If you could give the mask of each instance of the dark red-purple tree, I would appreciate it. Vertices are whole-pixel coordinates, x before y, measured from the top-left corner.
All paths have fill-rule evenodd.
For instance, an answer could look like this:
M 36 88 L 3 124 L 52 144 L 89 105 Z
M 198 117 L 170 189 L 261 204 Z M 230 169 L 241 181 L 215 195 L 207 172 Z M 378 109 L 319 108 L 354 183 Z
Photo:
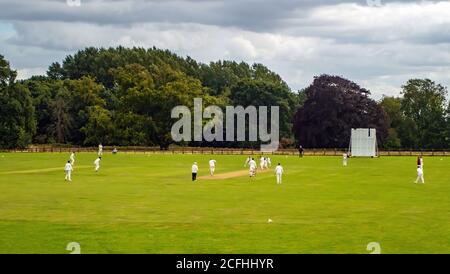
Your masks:
M 293 130 L 298 143 L 304 147 L 315 148 L 339 148 L 348 147 L 352 128 L 377 128 L 377 136 L 379 144 L 382 144 L 388 135 L 388 119 L 385 112 L 373 99 L 369 98 L 370 92 L 351 81 L 337 76 L 322 75 L 318 77 L 315 77 L 313 83 L 305 90 L 307 98 L 303 106 L 298 109 L 294 117 L 294 125 Z

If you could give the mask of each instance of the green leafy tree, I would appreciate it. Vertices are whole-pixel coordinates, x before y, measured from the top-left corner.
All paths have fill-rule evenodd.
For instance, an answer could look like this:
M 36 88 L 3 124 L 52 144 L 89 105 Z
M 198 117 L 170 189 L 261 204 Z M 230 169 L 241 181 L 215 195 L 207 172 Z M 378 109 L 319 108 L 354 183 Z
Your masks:
M 36 133 L 33 139 L 34 142 L 43 144 L 49 142 L 47 132 L 47 128 L 51 121 L 52 111 L 51 107 L 51 103 L 54 97 L 52 88 L 50 86 L 49 82 L 42 78 L 38 77 L 33 77 L 23 82 L 23 84 L 26 85 L 30 92 L 35 110 L 36 128 Z
M 388 134 L 388 119 L 384 109 L 368 96 L 370 92 L 355 83 L 343 78 L 337 76 L 323 75 L 315 78 L 312 84 L 305 90 L 307 98 L 302 107 L 300 107 L 295 115 L 294 130 L 298 143 L 305 147 L 320 147 L 329 148 L 348 147 L 352 128 L 376 128 L 378 143 L 383 144 Z
M 79 79 L 85 76 L 97 79 L 97 81 L 107 88 L 113 88 L 115 80 L 114 75 L 110 73 L 110 70 L 133 64 L 138 64 L 144 67 L 151 73 L 156 69 L 164 65 L 166 65 L 173 69 L 194 77 L 199 73 L 198 68 L 198 64 L 190 58 L 185 59 L 176 55 L 168 50 L 164 50 L 155 48 L 146 49 L 142 48 L 127 48 L 119 46 L 115 48 L 98 48 L 90 47 L 83 50 L 79 51 L 73 55 L 67 56 L 63 62 L 61 74 L 70 79 Z
M 49 135 L 55 142 L 60 143 L 65 143 L 69 138 L 71 130 L 73 127 L 73 118 L 70 112 L 67 102 L 66 98 L 60 93 L 50 104 L 51 108 L 51 121 L 48 127 L 47 126 L 47 131 Z
M 16 71 L 11 69 L 8 60 L 7 62 L 1 54 L 0 57 L 0 147 L 7 148 L 11 148 L 18 147 L 22 148 L 27 146 L 31 143 L 33 134 L 35 133 L 36 125 L 34 118 L 34 108 L 30 92 L 25 85 L 15 82 L 15 79 L 17 75 Z
M 411 149 L 418 148 L 419 141 L 417 133 L 417 125 L 411 118 L 406 115 L 402 109 L 402 102 L 403 98 L 399 97 L 383 97 L 380 103 L 381 107 L 384 109 L 388 116 L 390 125 L 389 132 L 387 139 L 383 145 L 383 147 L 388 148 L 404 148 Z
M 99 106 L 88 107 L 88 120 L 85 126 L 80 129 L 86 137 L 84 141 L 84 145 L 95 145 L 100 143 L 107 144 L 112 144 L 113 130 L 112 117 L 111 113 L 107 110 Z
M 114 93 L 117 98 L 118 103 L 114 117 L 115 133 L 113 138 L 115 143 L 130 145 L 154 145 L 155 141 L 152 137 L 152 131 L 155 126 L 152 118 L 149 112 L 149 107 L 156 102 L 152 102 L 153 92 L 155 85 L 152 77 L 146 68 L 138 64 L 132 64 L 113 69 L 110 72 L 115 80 L 115 84 Z
M 446 126 L 445 123 L 446 101 L 447 89 L 441 85 L 434 82 L 428 79 L 411 79 L 402 87 L 403 89 L 402 94 L 403 96 L 401 108 L 405 115 L 414 123 L 413 128 L 416 129 L 415 136 L 418 148 L 430 148 L 439 149 L 447 146 L 445 131 Z
M 167 146 L 168 140 L 168 112 L 175 103 L 189 106 L 192 102 L 194 97 L 202 97 L 205 104 L 209 102 L 224 106 L 226 102 L 231 102 L 231 90 L 244 80 L 251 80 L 269 83 L 288 91 L 292 98 L 296 98 L 281 77 L 261 64 L 250 65 L 244 62 L 224 61 L 213 62 L 209 64 L 201 64 L 189 57 L 183 58 L 167 50 L 119 47 L 115 48 L 96 48 L 90 47 L 66 57 L 62 64 L 54 63 L 49 67 L 47 74 L 49 79 L 70 79 L 74 81 L 85 78 L 94 79 L 99 84 L 105 87 L 98 95 L 106 103 L 100 106 L 110 111 L 115 130 L 127 130 L 115 122 L 129 114 L 126 108 L 130 107 L 131 112 L 143 127 L 139 130 L 133 125 L 136 136 L 147 136 L 144 144 L 161 143 L 163 147 Z M 79 129 L 87 123 L 88 115 L 85 107 L 79 107 L 76 102 L 83 102 L 77 99 L 74 106 L 70 103 L 71 111 L 74 117 L 74 124 L 71 136 L 74 143 L 83 143 L 86 136 Z M 282 125 L 287 125 L 284 129 L 284 134 L 288 139 L 291 134 L 288 123 L 292 123 L 292 116 L 288 122 L 286 118 Z M 114 139 L 119 140 L 120 132 L 116 132 Z M 162 100 L 168 100 L 168 104 L 161 104 Z M 295 104 L 289 104 L 288 108 L 295 108 Z M 181 91 L 171 91 L 176 86 Z M 205 145 L 202 143 L 193 143 L 190 145 Z M 193 89 L 187 92 L 186 86 Z M 69 91 L 73 87 L 68 86 Z
M 150 146 L 157 145 L 149 138 L 149 133 L 153 127 L 153 123 L 150 117 L 145 116 L 136 114 L 131 111 L 126 111 L 122 112 L 115 112 L 112 117 L 113 121 L 113 129 L 112 144 L 117 144 L 125 146 L 133 146 L 146 145 Z
M 116 93 L 121 103 L 120 111 L 127 115 L 132 115 L 141 125 L 140 129 L 133 128 L 142 134 L 140 136 L 145 136 L 146 144 L 158 144 L 162 149 L 166 149 L 172 142 L 170 131 L 174 121 L 171 117 L 171 111 L 173 107 L 180 105 L 192 107 L 194 98 L 199 97 L 203 98 L 205 104 L 217 104 L 221 102 L 217 99 L 205 94 L 205 90 L 202 86 L 200 81 L 188 76 L 180 71 L 174 70 L 169 66 L 161 66 L 154 70 L 152 75 L 144 66 L 136 64 L 132 64 L 124 67 L 111 70 L 116 80 Z
M 64 70 L 61 65 L 60 63 L 56 62 L 54 63 L 52 63 L 47 71 L 47 74 L 48 78 L 55 80 L 60 80 L 64 78 L 65 74 Z
M 293 125 L 292 120 L 295 110 L 298 105 L 297 98 L 283 82 L 263 80 L 246 79 L 238 82 L 231 90 L 230 98 L 235 106 L 240 105 L 244 107 L 251 106 L 267 106 L 269 109 L 269 117 L 270 117 L 270 106 L 279 106 L 279 120 L 280 138 L 293 139 L 292 130 Z M 269 127 L 270 125 L 270 118 L 268 119 Z
M 91 77 L 83 77 L 78 80 L 65 80 L 64 85 L 68 92 L 67 99 L 70 114 L 73 118 L 73 125 L 69 134 L 71 143 L 83 144 L 86 137 L 81 129 L 88 123 L 89 117 L 89 108 L 91 107 L 98 106 L 103 108 L 106 104 L 104 99 L 101 98 L 101 94 L 105 91 L 103 85 L 99 84 Z
M 401 98 L 397 97 L 390 97 L 384 96 L 379 104 L 383 108 L 387 115 L 389 120 L 389 126 L 388 135 L 382 147 L 389 148 L 400 148 L 402 144 L 401 140 L 398 134 L 399 127 L 404 123 L 405 118 L 401 110 Z

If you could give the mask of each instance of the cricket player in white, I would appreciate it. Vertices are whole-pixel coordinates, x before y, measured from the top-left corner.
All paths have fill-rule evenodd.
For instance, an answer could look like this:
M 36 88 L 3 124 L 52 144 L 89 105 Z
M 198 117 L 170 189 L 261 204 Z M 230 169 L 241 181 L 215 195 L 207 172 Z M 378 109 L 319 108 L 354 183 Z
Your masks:
M 264 169 L 268 169 L 268 159 L 267 156 L 264 160 Z
M 277 178 L 277 184 L 281 184 L 282 182 L 282 175 L 284 171 L 283 168 L 279 162 L 275 169 L 275 173 Z
M 250 177 L 251 177 L 255 176 L 257 167 L 256 161 L 252 158 L 249 163 L 249 173 Z
M 263 170 L 265 165 L 265 159 L 266 158 L 262 157 L 260 159 L 260 166 L 261 170 Z
M 422 183 L 423 184 L 425 183 L 423 169 L 419 166 L 417 169 L 417 178 L 415 182 L 416 183 L 418 183 L 419 179 Z
M 66 174 L 65 176 L 65 180 L 70 182 L 72 181 L 71 178 L 71 173 L 73 169 L 73 168 L 69 160 L 66 164 L 64 169 Z
M 267 160 L 268 167 L 271 167 L 271 161 L 270 157 L 267 157 L 266 161 Z
M 348 159 L 348 155 L 349 154 L 345 153 L 343 155 L 343 166 L 347 166 Z
M 193 162 L 195 163 L 192 166 L 192 181 L 196 181 L 197 177 L 198 169 L 197 162 Z
M 101 157 L 103 153 L 101 152 L 103 152 L 103 148 L 102 144 L 99 144 L 98 149 L 98 156 Z
M 210 175 L 212 176 L 214 175 L 215 169 L 216 160 L 212 159 L 209 161 Z
M 73 152 L 71 152 L 70 158 L 70 162 L 73 168 L 75 161 L 75 153 Z
M 100 167 L 100 165 L 101 157 L 98 157 L 94 162 L 95 168 L 95 170 L 97 173 Z
M 245 168 L 250 162 L 252 158 L 249 156 L 246 160 L 245 164 L 244 165 Z

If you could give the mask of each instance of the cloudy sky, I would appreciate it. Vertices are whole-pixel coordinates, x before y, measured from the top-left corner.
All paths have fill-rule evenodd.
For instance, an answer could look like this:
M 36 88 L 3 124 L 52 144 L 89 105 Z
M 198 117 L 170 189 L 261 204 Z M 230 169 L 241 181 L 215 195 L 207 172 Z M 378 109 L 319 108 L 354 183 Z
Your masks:
M 37 74 L 44 74 L 48 66 L 55 61 L 60 61 L 67 55 L 88 46 L 106 47 L 118 45 L 167 48 L 183 56 L 190 56 L 202 62 L 208 62 L 223 59 L 262 63 L 281 75 L 295 91 L 307 86 L 315 75 L 326 73 L 344 76 L 371 90 L 374 98 L 379 98 L 383 95 L 398 95 L 403 82 L 413 77 L 426 77 L 450 87 L 450 1 L 330 0 L 76 0 L 0 0 L 0 53 L 6 57 L 22 79 Z

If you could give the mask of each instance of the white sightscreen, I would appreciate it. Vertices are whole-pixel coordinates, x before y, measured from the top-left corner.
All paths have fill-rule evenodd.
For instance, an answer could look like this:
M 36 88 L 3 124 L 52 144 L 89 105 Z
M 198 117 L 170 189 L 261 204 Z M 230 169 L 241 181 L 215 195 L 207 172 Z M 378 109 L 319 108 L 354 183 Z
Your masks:
M 358 156 L 373 157 L 377 156 L 377 146 L 376 129 L 370 128 L 360 128 L 356 129 L 351 129 L 351 144 L 350 142 L 351 149 L 351 154 L 353 157 Z

